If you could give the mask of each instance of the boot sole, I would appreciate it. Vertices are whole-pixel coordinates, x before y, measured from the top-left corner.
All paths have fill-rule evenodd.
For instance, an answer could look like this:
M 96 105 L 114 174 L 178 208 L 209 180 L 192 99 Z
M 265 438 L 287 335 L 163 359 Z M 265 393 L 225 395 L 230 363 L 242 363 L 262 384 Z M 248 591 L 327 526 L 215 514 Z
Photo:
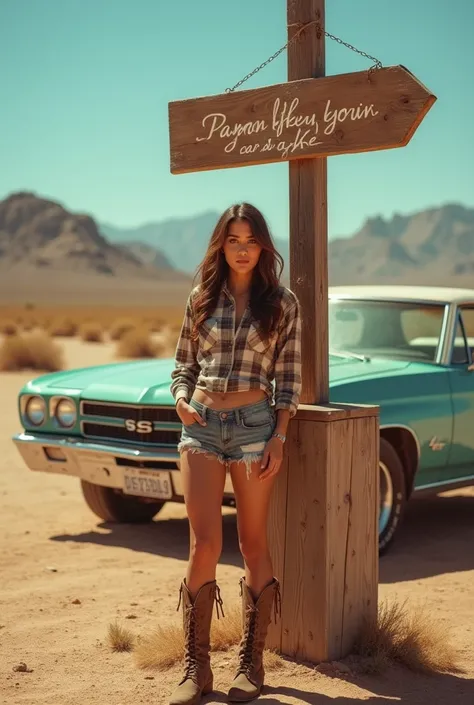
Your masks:
M 210 694 L 213 690 L 213 680 L 212 680 L 204 686 L 200 693 L 197 693 L 194 698 L 187 701 L 188 705 L 199 705 L 202 696 Z M 168 703 L 173 703 L 172 699 L 171 701 Z

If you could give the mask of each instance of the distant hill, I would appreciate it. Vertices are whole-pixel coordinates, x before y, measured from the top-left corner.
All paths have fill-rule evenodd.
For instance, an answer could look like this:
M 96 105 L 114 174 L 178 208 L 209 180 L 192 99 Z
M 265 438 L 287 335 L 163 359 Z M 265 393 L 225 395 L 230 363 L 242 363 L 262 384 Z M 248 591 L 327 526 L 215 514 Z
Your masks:
M 474 286 L 474 210 L 457 204 L 450 204 L 407 215 L 396 215 L 387 220 L 381 217 L 369 218 L 360 230 L 353 237 L 331 240 L 329 250 L 329 267 L 331 284 L 385 283 L 451 285 Z
M 137 253 L 111 243 L 101 234 L 94 219 L 88 215 L 72 213 L 56 202 L 41 198 L 32 193 L 23 192 L 12 194 L 0 203 L 0 271 L 16 271 L 18 275 L 27 270 L 41 270 L 49 272 L 68 272 L 83 273 L 113 277 L 132 277 L 164 280 L 184 276 L 172 269 L 164 257 L 161 261 L 156 252 L 152 261 L 147 261 Z
M 130 253 L 137 259 L 145 264 L 150 265 L 159 269 L 173 270 L 174 268 L 168 258 L 164 253 L 145 243 L 141 242 L 135 242 L 131 241 L 118 244 L 116 246 L 125 251 Z
M 406 215 L 397 214 L 388 220 L 380 216 L 367 219 L 362 228 L 351 237 L 331 239 L 329 243 L 329 276 L 331 285 L 366 283 L 433 283 L 441 285 L 474 285 L 474 210 L 457 204 L 449 204 Z M 194 271 L 201 260 L 211 233 L 219 216 L 217 212 L 210 211 L 194 217 L 177 218 L 149 224 L 133 229 L 122 229 L 107 225 L 100 225 L 101 230 L 114 242 L 126 241 L 147 243 L 162 252 L 172 265 L 190 273 Z M 276 245 L 288 264 L 288 259 L 288 241 L 278 240 Z M 289 268 L 287 263 L 285 270 L 288 275 Z
M 171 299 L 182 301 L 189 290 L 191 276 L 204 255 L 210 235 L 220 215 L 213 210 L 195 216 L 169 219 L 132 228 L 122 228 L 98 223 L 89 215 L 72 213 L 54 201 L 43 199 L 31 193 L 16 193 L 0 202 L 0 300 L 24 298 L 28 285 L 31 299 L 36 292 L 44 298 L 68 296 L 69 300 L 92 301 L 95 296 L 113 301 L 146 301 L 150 305 Z M 329 280 L 331 285 L 367 283 L 420 284 L 474 287 L 474 209 L 457 204 L 447 204 L 411 214 L 397 214 L 387 220 L 380 216 L 368 218 L 360 230 L 351 237 L 331 239 L 329 245 Z M 288 241 L 280 240 L 275 243 L 288 264 Z
M 122 243 L 138 242 L 149 245 L 163 253 L 174 268 L 193 274 L 204 256 L 208 242 L 220 215 L 217 211 L 208 211 L 195 216 L 169 219 L 147 224 L 133 228 L 121 228 L 105 223 L 100 224 L 100 230 L 110 241 L 117 244 Z M 276 240 L 276 246 L 287 261 L 288 243 L 283 240 Z

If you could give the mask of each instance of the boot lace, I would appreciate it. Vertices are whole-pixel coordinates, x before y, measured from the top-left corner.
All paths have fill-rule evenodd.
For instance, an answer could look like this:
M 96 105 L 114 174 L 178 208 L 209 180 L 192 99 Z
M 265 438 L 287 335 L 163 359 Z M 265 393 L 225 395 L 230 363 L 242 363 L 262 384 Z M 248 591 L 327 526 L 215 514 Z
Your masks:
M 246 617 L 244 631 L 239 651 L 239 666 L 237 672 L 238 674 L 242 673 L 249 677 L 252 671 L 253 659 L 253 648 L 258 615 L 258 608 L 248 605 L 246 609 Z
M 195 609 L 194 605 L 186 606 L 186 636 L 185 643 L 184 666 L 184 680 L 189 679 L 193 680 L 198 685 L 198 662 L 196 656 L 196 639 L 195 630 L 196 624 L 195 613 Z
M 253 650 L 258 620 L 258 615 L 259 611 L 257 606 L 247 605 L 244 631 L 239 651 L 239 665 L 237 673 L 244 673 L 249 679 L 251 674 L 253 665 Z M 277 581 L 275 590 L 273 603 L 274 619 L 276 625 L 278 615 L 281 617 L 281 598 L 280 585 Z M 239 588 L 242 596 L 242 582 Z
M 196 612 L 195 605 L 191 604 L 185 608 L 185 631 L 186 635 L 185 642 L 184 665 L 184 675 L 181 682 L 190 679 L 199 686 L 199 665 L 196 653 Z M 219 619 L 219 610 L 224 617 L 223 602 L 221 596 L 219 587 L 216 586 L 215 600 L 217 617 Z M 183 589 L 181 585 L 179 592 L 179 598 L 177 611 L 179 611 L 182 599 Z

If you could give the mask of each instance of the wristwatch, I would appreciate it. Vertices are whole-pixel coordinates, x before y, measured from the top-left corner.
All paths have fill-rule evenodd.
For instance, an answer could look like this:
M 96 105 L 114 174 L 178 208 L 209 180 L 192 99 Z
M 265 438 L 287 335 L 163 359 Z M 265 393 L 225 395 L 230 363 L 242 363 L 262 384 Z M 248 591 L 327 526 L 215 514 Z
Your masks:
M 274 434 L 273 432 L 273 437 L 277 438 L 283 442 L 281 443 L 285 443 L 286 439 L 286 435 L 285 435 L 275 432 Z

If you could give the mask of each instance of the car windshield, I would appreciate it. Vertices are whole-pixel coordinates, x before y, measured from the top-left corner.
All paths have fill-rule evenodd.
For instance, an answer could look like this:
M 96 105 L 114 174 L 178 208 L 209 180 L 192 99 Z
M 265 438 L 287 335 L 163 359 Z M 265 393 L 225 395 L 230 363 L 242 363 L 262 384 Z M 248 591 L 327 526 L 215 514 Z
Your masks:
M 409 361 L 420 360 L 434 362 L 437 356 L 445 310 L 445 305 L 430 305 L 413 302 L 393 302 L 340 299 L 330 299 L 329 308 L 329 344 L 330 352 L 341 354 L 346 353 L 370 357 L 381 357 Z

